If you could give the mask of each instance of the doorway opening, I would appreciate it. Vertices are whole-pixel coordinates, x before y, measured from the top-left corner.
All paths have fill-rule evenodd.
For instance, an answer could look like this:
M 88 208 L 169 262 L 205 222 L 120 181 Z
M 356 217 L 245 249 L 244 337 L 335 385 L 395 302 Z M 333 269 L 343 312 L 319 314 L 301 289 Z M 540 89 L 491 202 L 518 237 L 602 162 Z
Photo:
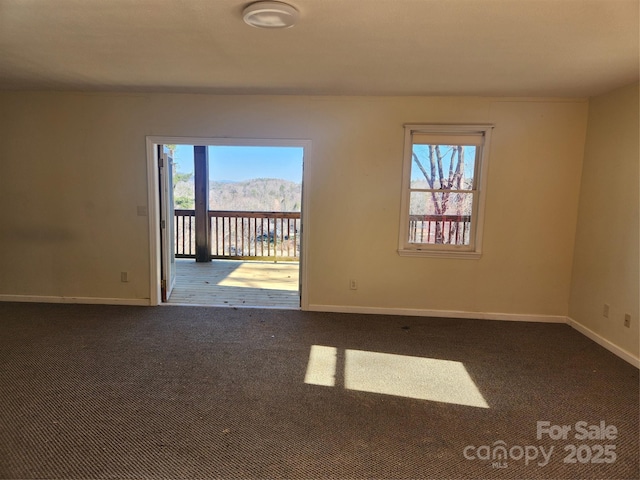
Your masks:
M 152 298 L 150 303 L 185 304 L 242 307 L 300 308 L 305 306 L 304 237 L 303 165 L 308 142 L 278 140 L 188 139 L 163 137 L 148 139 L 156 179 L 154 201 L 158 220 L 150 219 L 151 228 L 158 234 L 151 241 L 157 245 L 156 259 L 152 259 L 152 296 L 156 291 L 157 301 Z

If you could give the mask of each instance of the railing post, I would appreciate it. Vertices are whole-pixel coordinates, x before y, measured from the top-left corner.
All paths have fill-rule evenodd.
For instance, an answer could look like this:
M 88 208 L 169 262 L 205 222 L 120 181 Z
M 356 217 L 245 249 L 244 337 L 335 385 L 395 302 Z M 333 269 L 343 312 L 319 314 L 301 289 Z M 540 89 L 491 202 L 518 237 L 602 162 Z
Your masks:
M 211 260 L 209 216 L 208 217 L 209 205 L 209 186 L 208 163 L 208 154 L 206 146 L 194 146 L 194 161 L 195 203 L 195 234 L 196 262 L 207 262 Z

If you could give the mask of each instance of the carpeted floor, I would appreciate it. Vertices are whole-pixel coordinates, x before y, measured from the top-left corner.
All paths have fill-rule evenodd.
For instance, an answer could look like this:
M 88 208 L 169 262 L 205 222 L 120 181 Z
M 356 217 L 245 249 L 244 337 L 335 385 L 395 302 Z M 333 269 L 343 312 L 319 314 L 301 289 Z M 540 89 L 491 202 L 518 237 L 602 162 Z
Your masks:
M 477 478 L 630 479 L 639 477 L 639 371 L 565 325 L 386 316 L 330 314 L 290 311 L 187 307 L 131 307 L 0 303 L 0 478 L 94 479 L 273 478 Z M 546 421 L 552 434 L 567 424 L 567 438 L 537 437 L 538 423 Z M 610 438 L 580 438 L 582 423 L 593 434 Z

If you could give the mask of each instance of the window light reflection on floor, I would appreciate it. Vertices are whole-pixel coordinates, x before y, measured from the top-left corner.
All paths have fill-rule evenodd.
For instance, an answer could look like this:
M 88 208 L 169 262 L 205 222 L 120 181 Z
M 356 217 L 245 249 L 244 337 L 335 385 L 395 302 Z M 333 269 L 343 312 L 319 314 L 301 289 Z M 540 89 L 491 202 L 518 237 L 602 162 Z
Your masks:
M 352 390 L 470 406 L 481 408 L 490 408 L 461 362 L 385 353 L 348 349 L 344 351 L 344 372 L 338 372 L 338 348 L 313 344 L 310 351 L 309 359 L 304 383 L 325 386 L 333 386 L 343 382 L 344 388 Z

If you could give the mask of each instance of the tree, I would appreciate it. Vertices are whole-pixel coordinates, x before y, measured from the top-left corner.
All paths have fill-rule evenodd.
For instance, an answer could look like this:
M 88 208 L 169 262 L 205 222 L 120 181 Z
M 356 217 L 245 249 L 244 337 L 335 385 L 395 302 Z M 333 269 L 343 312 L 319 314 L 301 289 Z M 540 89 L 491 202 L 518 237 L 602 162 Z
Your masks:
M 471 185 L 464 185 L 465 164 L 464 157 L 464 147 L 459 145 L 451 145 L 443 146 L 448 150 L 443 153 L 440 145 L 428 145 L 428 152 L 429 170 L 426 169 L 422 161 L 414 149 L 412 156 L 413 160 L 425 179 L 429 187 L 433 210 L 435 215 L 442 216 L 448 213 L 450 197 L 455 194 L 455 214 L 462 215 L 462 203 L 458 197 L 459 191 L 467 189 Z M 444 243 L 443 221 L 436 222 L 435 243 Z M 450 239 L 458 227 L 458 222 L 450 222 Z M 448 170 L 445 176 L 444 164 L 445 156 L 448 156 Z
M 193 177 L 193 173 L 182 173 L 178 171 L 177 164 L 174 164 L 173 175 L 174 203 L 175 208 L 184 209 L 193 209 L 195 204 L 193 184 L 192 186 L 191 183 Z M 176 144 L 165 144 L 164 147 L 168 152 L 171 157 L 174 157 L 177 146 Z
M 181 173 L 176 170 L 178 169 L 175 169 L 173 177 L 174 185 L 180 182 L 190 182 L 193 176 L 193 173 Z
M 180 209 L 194 209 L 194 199 L 190 197 L 180 196 L 182 197 L 175 197 L 174 200 L 174 207 Z

